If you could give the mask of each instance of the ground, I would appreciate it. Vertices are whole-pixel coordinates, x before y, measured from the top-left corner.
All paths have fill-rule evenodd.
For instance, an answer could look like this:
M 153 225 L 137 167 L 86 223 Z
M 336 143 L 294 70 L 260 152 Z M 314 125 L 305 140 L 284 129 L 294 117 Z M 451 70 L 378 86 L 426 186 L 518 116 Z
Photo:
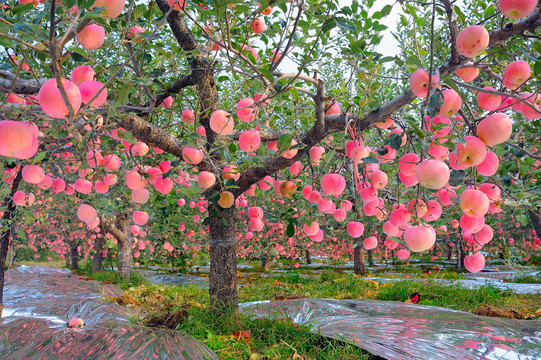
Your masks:
M 164 326 L 193 335 L 205 344 L 223 359 L 378 359 L 353 345 L 312 334 L 309 328 L 296 325 L 288 320 L 253 320 L 240 313 L 233 321 L 230 317 L 217 318 L 209 305 L 208 290 L 204 287 L 206 279 L 205 266 L 189 269 L 189 273 L 198 273 L 200 283 L 181 286 L 153 284 L 140 274 L 154 273 L 174 277 L 179 275 L 177 270 L 154 267 L 150 270 L 139 269 L 128 282 L 118 281 L 115 271 L 104 271 L 90 275 L 87 264 L 82 263 L 80 273 L 84 278 L 96 280 L 104 284 L 116 283 L 125 291 L 121 296 L 104 298 L 106 300 L 139 310 L 140 316 L 133 318 L 134 322 L 143 323 L 148 326 Z M 267 300 L 285 300 L 301 298 L 364 299 L 406 302 L 415 291 L 420 294 L 420 304 L 443 307 L 482 315 L 529 319 L 541 316 L 541 293 L 520 294 L 488 285 L 470 289 L 449 282 L 468 278 L 467 273 L 436 264 L 413 265 L 400 265 L 392 268 L 380 267 L 371 268 L 367 277 L 354 276 L 346 265 L 339 268 L 330 263 L 314 267 L 302 266 L 296 269 L 292 264 L 283 263 L 269 272 L 261 272 L 251 266 L 256 264 L 242 263 L 238 270 L 240 302 Z M 538 283 L 539 276 L 525 275 L 505 280 L 520 283 Z M 383 277 L 396 281 L 381 283 Z M 503 265 L 496 270 L 509 270 Z

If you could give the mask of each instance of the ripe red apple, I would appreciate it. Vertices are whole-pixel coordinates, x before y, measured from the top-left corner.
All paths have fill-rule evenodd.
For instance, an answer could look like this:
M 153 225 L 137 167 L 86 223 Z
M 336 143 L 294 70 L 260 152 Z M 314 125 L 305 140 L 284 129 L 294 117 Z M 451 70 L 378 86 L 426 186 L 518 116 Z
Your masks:
M 477 127 L 477 134 L 480 139 L 488 146 L 492 146 L 503 143 L 509 139 L 511 135 L 512 131 L 512 123 L 510 118 L 506 114 L 502 113 L 496 113 L 487 117 L 480 122 Z
M 428 73 L 423 69 L 418 69 L 411 75 L 410 80 L 410 87 L 414 94 L 418 97 L 426 97 L 428 93 L 429 77 Z M 433 75 L 432 86 L 436 85 L 438 82 L 438 77 L 435 75 Z
M 498 109 L 500 106 L 503 98 L 499 95 L 482 92 L 480 91 L 477 96 L 477 101 L 479 105 L 483 110 L 488 111 L 492 111 Z M 496 91 L 495 89 L 489 86 L 482 88 L 489 91 Z
M 480 72 L 479 68 L 471 67 L 465 67 L 467 68 L 458 69 L 454 72 L 465 82 L 470 82 L 476 79 L 478 76 Z
M 297 188 L 297 184 L 292 181 L 284 181 L 280 186 L 280 192 L 284 197 L 288 198 L 292 197 L 295 193 Z
M 431 189 L 440 189 L 444 187 L 449 180 L 450 176 L 450 171 L 448 167 L 444 162 L 437 160 L 430 159 L 422 162 L 418 165 L 416 171 L 416 175 L 417 179 L 422 186 Z
M 88 25 L 82 30 L 78 33 L 77 38 L 80 44 L 87 48 L 92 50 L 97 49 L 104 43 L 105 37 L 105 32 L 104 28 L 96 24 Z
M 254 33 L 259 34 L 263 32 L 266 28 L 266 25 L 264 19 L 260 17 L 258 17 L 252 22 L 251 26 Z
M 477 25 L 473 25 L 461 31 L 458 35 L 456 41 L 457 48 L 460 53 L 466 57 L 473 58 L 477 56 L 481 53 L 488 47 L 490 36 L 487 30 L 483 26 Z
M 231 192 L 227 191 L 224 191 L 220 193 L 220 197 L 218 201 L 218 205 L 223 208 L 229 208 L 233 205 L 235 200 L 234 196 Z
M 97 7 L 102 8 L 102 12 L 104 13 L 106 17 L 115 18 L 119 16 L 122 12 L 125 6 L 125 0 L 96 0 L 90 9 Z
M 54 118 L 65 118 L 69 113 L 67 106 L 66 106 L 57 84 L 56 79 L 50 79 L 41 87 L 38 96 L 40 106 L 46 114 Z M 72 82 L 66 79 L 62 79 L 63 86 L 73 110 L 76 112 L 80 109 L 81 101 L 81 94 L 79 88 Z
M 432 226 L 426 225 L 420 225 L 418 226 L 412 226 L 405 230 L 404 235 L 404 240 L 407 246 L 411 251 L 416 252 L 421 252 L 429 249 L 435 244 L 436 236 L 435 230 Z
M 531 14 L 535 9 L 538 3 L 538 0 L 499 0 L 499 4 L 501 12 L 507 17 L 513 19 L 517 19 L 525 17 Z

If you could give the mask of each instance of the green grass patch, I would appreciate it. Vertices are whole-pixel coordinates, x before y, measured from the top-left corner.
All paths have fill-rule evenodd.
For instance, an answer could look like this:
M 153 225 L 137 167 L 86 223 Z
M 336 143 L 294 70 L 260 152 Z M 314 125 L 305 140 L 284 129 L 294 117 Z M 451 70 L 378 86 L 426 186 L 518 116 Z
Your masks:
M 216 318 L 215 313 L 205 308 L 192 307 L 186 322 L 179 326 L 179 330 L 200 339 L 223 360 L 251 359 L 327 359 L 331 360 L 368 359 L 375 358 L 352 344 L 327 338 L 310 332 L 310 328 L 293 324 L 290 320 L 280 319 L 271 320 L 267 319 L 255 320 L 241 314 L 233 320 L 227 317 L 221 318 Z M 249 333 L 246 338 L 238 335 L 240 331 Z
M 541 284 L 541 272 L 540 274 L 535 275 L 523 276 L 519 276 L 511 279 L 507 279 L 503 281 L 513 283 L 536 284 Z
M 88 276 L 99 282 L 108 282 L 116 284 L 123 290 L 140 286 L 149 283 L 143 276 L 136 272 L 132 271 L 129 280 L 124 279 L 118 276 L 117 272 L 110 270 L 105 270 L 91 274 L 84 272 L 82 273 Z

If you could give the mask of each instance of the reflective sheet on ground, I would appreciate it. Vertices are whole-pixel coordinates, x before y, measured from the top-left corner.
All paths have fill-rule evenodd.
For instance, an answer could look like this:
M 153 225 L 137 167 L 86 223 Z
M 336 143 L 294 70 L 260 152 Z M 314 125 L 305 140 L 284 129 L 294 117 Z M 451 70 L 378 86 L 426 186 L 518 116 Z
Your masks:
M 4 308 L 0 322 L 0 359 L 5 360 L 80 360 L 102 359 L 106 360 L 201 359 L 219 359 L 213 352 L 195 338 L 169 330 L 141 326 L 130 322 L 130 318 L 138 314 L 113 303 L 108 303 L 101 300 L 102 295 L 116 296 L 122 293 L 118 287 L 113 285 L 100 285 L 94 281 L 83 281 L 68 270 L 36 266 L 31 267 L 21 266 L 10 272 L 4 292 Z M 82 318 L 86 325 L 79 329 L 70 329 L 66 325 L 70 318 Z
M 312 325 L 312 332 L 328 337 L 345 340 L 386 359 L 397 360 L 410 360 L 414 359 L 437 360 L 532 360 L 541 359 L 541 320 L 518 320 L 483 317 L 464 312 L 437 307 L 385 301 L 354 300 L 299 299 L 276 302 L 258 302 L 241 304 L 244 311 L 257 317 L 290 317 L 295 323 Z

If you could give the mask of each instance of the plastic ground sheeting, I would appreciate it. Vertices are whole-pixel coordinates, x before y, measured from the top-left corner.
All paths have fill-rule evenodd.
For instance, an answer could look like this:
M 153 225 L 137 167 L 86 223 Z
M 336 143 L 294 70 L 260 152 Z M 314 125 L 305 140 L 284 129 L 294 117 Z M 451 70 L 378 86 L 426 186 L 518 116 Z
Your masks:
M 147 280 L 154 284 L 169 285 L 183 286 L 190 285 L 194 285 L 199 286 L 205 288 L 209 288 L 208 278 L 201 277 L 187 274 L 178 273 L 174 274 L 170 274 L 166 272 L 161 271 L 147 270 L 135 270 L 139 273 Z
M 361 300 L 300 299 L 289 301 L 243 304 L 244 311 L 257 317 L 290 317 L 295 323 L 311 325 L 314 332 L 324 336 L 348 341 L 374 354 L 390 360 L 409 360 L 416 359 L 439 360 L 541 360 L 541 320 L 515 320 L 477 316 L 469 313 L 430 306 L 414 305 L 396 302 Z
M 108 285 L 102 286 L 93 281 L 82 281 L 68 270 L 36 266 L 32 267 L 21 266 L 10 272 L 4 292 L 4 308 L 0 322 L 0 359 L 5 360 L 65 360 L 85 360 L 102 359 L 106 360 L 199 359 L 219 359 L 211 350 L 194 338 L 169 330 L 144 327 L 130 323 L 129 318 L 136 314 L 118 305 L 100 300 L 103 295 L 120 295 L 119 287 Z M 84 319 L 85 327 L 78 329 L 67 328 L 66 324 L 69 319 L 78 317 Z

